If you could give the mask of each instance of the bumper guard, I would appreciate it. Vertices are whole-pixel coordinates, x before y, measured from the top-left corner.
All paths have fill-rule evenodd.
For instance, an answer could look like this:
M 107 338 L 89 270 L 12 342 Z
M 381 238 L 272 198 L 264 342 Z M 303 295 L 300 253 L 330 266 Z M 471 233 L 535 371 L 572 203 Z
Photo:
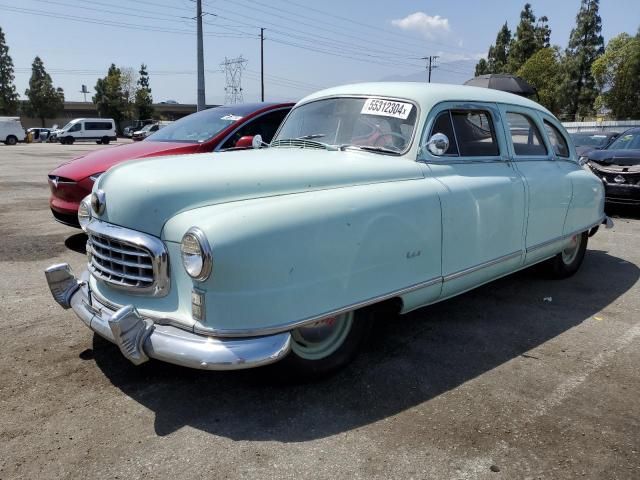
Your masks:
M 82 321 L 92 330 L 118 346 L 125 357 L 138 366 L 151 358 L 191 368 L 210 370 L 229 370 L 251 368 L 275 362 L 287 355 L 290 350 L 291 335 L 287 332 L 268 336 L 224 339 L 201 335 L 169 325 L 161 325 L 141 316 L 133 305 L 124 306 L 115 311 L 92 300 L 87 281 L 79 281 L 73 274 L 68 264 L 57 264 L 46 269 L 45 276 L 54 299 L 65 309 L 71 308 Z

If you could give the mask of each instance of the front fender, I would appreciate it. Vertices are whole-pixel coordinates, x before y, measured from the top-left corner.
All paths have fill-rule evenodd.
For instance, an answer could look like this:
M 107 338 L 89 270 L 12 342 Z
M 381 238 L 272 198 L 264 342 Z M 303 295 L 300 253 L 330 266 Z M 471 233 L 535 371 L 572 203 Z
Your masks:
M 193 286 L 205 291 L 206 319 L 201 326 L 215 333 L 238 333 L 275 328 L 382 296 L 441 275 L 441 213 L 437 187 L 431 178 L 346 187 L 229 203 L 200 208 L 178 214 L 166 223 L 163 232 L 164 241 L 177 243 L 191 226 L 197 226 L 205 232 L 213 251 L 213 273 L 204 283 L 190 280 L 175 285 L 181 296 L 189 296 Z

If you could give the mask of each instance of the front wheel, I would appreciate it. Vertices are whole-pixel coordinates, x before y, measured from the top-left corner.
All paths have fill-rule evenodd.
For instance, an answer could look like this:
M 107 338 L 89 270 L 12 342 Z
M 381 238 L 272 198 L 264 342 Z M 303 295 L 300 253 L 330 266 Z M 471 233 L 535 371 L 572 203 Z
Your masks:
M 576 273 L 582 264 L 586 251 L 588 240 L 588 232 L 583 232 L 572 236 L 567 246 L 559 253 L 554 257 L 548 261 L 550 273 L 556 278 L 566 278 Z
M 298 380 L 319 378 L 332 373 L 345 366 L 355 358 L 361 345 L 368 335 L 373 325 L 373 310 L 371 306 L 360 310 L 348 312 L 337 316 L 327 318 L 306 326 L 295 329 L 291 333 L 291 351 L 287 357 L 276 365 L 290 379 Z

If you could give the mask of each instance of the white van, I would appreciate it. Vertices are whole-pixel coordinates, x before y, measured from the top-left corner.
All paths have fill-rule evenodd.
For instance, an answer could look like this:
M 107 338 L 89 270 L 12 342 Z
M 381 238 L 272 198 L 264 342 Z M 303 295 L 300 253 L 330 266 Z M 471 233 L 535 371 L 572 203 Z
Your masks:
M 106 118 L 79 118 L 73 120 L 56 132 L 57 139 L 63 144 L 71 144 L 75 141 L 86 140 L 95 141 L 99 144 L 106 144 L 117 139 L 114 120 Z
M 3 142 L 8 145 L 15 145 L 19 141 L 24 141 L 26 136 L 25 131 L 20 121 L 20 117 L 0 117 L 0 142 Z

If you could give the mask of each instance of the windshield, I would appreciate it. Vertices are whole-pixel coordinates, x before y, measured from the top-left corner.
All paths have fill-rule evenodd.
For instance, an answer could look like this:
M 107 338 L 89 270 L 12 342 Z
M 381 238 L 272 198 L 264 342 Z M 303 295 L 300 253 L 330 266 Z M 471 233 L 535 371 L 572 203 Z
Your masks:
M 608 143 L 609 137 L 603 134 L 572 134 L 572 138 L 576 146 L 582 146 L 603 147 Z
M 60 130 L 66 130 L 72 126 L 77 122 L 74 121 L 72 121 L 68 123 Z
M 399 154 L 407 150 L 410 145 L 416 120 L 417 112 L 416 106 L 409 102 L 380 98 L 348 98 L 333 98 L 315 101 L 297 107 L 290 114 L 272 142 L 272 146 L 291 146 L 290 140 L 311 140 L 315 143 L 320 143 L 326 146 L 353 147 L 387 153 Z
M 632 149 L 640 149 L 640 130 L 636 130 L 622 135 L 607 148 L 609 150 Z
M 231 107 L 219 107 L 206 110 L 189 115 L 162 128 L 148 137 L 145 141 L 181 142 L 190 143 L 202 143 L 210 139 L 227 127 L 243 117 L 239 115 L 236 115 Z
M 149 125 L 145 125 L 140 131 L 146 132 L 150 130 L 153 126 L 153 124 L 147 124 Z

